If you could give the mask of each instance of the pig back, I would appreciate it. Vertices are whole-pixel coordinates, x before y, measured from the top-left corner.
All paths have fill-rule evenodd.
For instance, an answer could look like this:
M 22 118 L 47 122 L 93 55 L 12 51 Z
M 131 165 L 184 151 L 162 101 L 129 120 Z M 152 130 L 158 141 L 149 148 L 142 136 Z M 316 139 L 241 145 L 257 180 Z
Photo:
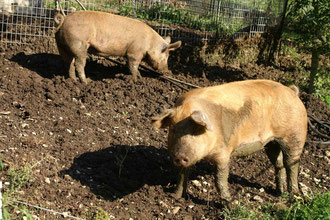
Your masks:
M 247 80 L 210 87 L 192 90 L 185 94 L 178 100 L 177 105 L 180 108 L 193 100 L 205 100 L 213 105 L 209 105 L 202 107 L 200 105 L 201 101 L 194 101 L 195 105 L 192 109 L 199 108 L 203 109 L 212 121 L 217 122 L 219 129 L 224 130 L 224 114 L 230 115 L 232 119 L 228 120 L 238 128 L 235 132 L 239 133 L 240 141 L 250 143 L 259 141 L 263 143 L 274 137 L 282 137 L 289 133 L 301 133 L 301 137 L 307 134 L 307 115 L 305 107 L 293 89 L 276 82 L 268 80 Z M 229 129 L 231 133 L 234 129 Z
M 141 21 L 121 16 L 103 12 L 89 11 L 80 11 L 71 13 L 65 17 L 64 23 L 60 29 L 66 35 L 66 39 L 75 39 L 83 41 L 98 51 L 106 55 L 113 55 L 124 56 L 128 49 L 128 46 L 137 43 L 142 47 L 146 47 L 147 42 L 151 42 L 153 38 L 157 38 L 162 39 L 153 29 Z

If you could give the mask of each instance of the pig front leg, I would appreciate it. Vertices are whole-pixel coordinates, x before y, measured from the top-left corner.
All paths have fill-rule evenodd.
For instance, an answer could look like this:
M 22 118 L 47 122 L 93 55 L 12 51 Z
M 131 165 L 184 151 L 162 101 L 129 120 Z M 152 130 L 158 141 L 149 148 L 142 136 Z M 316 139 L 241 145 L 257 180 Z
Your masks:
M 175 192 L 175 198 L 178 199 L 186 196 L 187 186 L 190 170 L 189 168 L 181 168 L 180 172 L 179 173 L 178 181 Z
M 215 177 L 216 183 L 216 187 L 220 196 L 220 198 L 227 202 L 230 202 L 231 200 L 231 196 L 229 190 L 228 184 L 229 170 L 229 164 L 226 164 L 228 165 L 224 167 L 218 165 Z
M 229 154 L 226 152 L 221 152 L 219 156 L 217 157 L 215 162 L 217 170 L 216 171 L 215 180 L 216 182 L 215 183 L 217 190 L 220 195 L 220 198 L 224 200 L 226 202 L 230 202 L 231 200 L 231 196 L 229 191 L 228 182 L 229 172 L 229 168 L 230 154 Z
M 138 78 L 141 78 L 141 75 L 138 69 L 140 63 L 142 59 L 143 58 L 137 58 L 132 56 L 128 56 L 128 63 L 129 69 L 131 73 L 133 78 L 133 82 L 137 82 Z

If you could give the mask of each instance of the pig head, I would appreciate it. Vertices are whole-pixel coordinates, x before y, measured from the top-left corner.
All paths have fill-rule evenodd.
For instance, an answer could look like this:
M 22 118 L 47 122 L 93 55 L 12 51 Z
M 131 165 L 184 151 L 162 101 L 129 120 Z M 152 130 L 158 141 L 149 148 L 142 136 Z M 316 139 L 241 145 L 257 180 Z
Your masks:
M 144 58 L 155 70 L 168 71 L 168 62 L 169 52 L 181 47 L 181 40 L 171 44 L 171 37 L 163 38 L 149 26 L 141 21 L 121 16 L 103 12 L 89 11 L 77 11 L 64 16 L 60 14 L 55 15 L 54 20 L 57 24 L 55 36 L 59 52 L 66 62 L 70 65 L 69 70 L 69 77 L 76 80 L 76 70 L 81 81 L 87 83 L 84 69 L 86 62 L 87 55 L 92 54 L 105 57 L 112 56 L 119 56 L 126 57 L 128 61 L 128 66 L 135 82 L 141 76 L 138 70 L 139 65 Z
M 248 80 L 221 85 L 191 90 L 179 98 L 174 108 L 166 110 L 161 114 L 152 118 L 153 125 L 158 128 L 168 128 L 168 151 L 175 165 L 181 167 L 179 179 L 176 191 L 176 197 L 181 197 L 186 191 L 189 171 L 190 167 L 200 160 L 205 159 L 216 165 L 217 169 L 216 178 L 216 185 L 222 199 L 230 202 L 231 198 L 228 187 L 229 163 L 231 157 L 248 155 L 264 148 L 269 158 L 275 167 L 277 191 L 282 194 L 287 183 L 288 191 L 298 193 L 298 185 L 297 180 L 299 159 L 305 142 L 307 131 L 307 111 L 298 96 L 298 89 L 294 86 L 289 88 L 277 82 L 266 80 Z

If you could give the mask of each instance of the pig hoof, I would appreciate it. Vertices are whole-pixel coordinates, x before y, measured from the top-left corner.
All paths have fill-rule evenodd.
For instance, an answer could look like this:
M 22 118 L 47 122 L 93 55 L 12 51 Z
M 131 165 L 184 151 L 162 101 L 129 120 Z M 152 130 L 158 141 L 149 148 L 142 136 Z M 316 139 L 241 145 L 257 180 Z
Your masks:
M 181 193 L 175 193 L 174 196 L 175 199 L 179 199 L 183 197 L 183 194 Z
M 235 206 L 235 205 L 231 199 L 221 199 L 221 202 L 224 207 L 229 209 L 233 209 Z
M 86 85 L 92 81 L 91 79 L 87 78 L 85 79 L 81 79 L 81 82 Z

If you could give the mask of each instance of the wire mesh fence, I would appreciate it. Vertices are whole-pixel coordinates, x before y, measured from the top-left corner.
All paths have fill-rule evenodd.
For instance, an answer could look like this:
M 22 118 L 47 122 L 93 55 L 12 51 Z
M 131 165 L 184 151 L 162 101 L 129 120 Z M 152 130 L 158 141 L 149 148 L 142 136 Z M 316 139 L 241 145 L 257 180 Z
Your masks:
M 32 42 L 36 39 L 53 37 L 53 32 L 55 25 L 53 21 L 53 16 L 61 9 L 66 13 L 70 13 L 74 7 L 75 10 L 92 10 L 103 11 L 131 17 L 143 20 L 154 28 L 160 35 L 165 36 L 169 35 L 173 38 L 185 41 L 206 41 L 223 37 L 224 36 L 231 36 L 235 37 L 246 36 L 265 32 L 267 27 L 277 24 L 281 15 L 283 10 L 284 0 L 162 0 L 81 0 L 0 0 L 0 44 L 6 44 L 10 43 L 19 44 L 28 44 Z

